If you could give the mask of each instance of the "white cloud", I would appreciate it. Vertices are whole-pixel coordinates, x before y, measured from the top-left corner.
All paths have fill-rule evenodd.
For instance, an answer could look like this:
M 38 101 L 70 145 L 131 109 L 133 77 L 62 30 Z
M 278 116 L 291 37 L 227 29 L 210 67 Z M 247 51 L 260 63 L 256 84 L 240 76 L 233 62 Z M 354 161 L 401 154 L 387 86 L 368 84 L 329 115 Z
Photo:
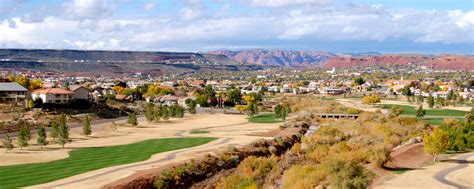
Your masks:
M 151 10 L 154 9 L 157 5 L 158 4 L 154 1 L 146 3 L 143 5 L 143 9 L 149 11 L 147 10 Z
M 329 4 L 332 0 L 242 0 L 243 3 L 247 4 L 252 7 L 284 7 L 294 5 L 301 5 L 305 4 L 318 5 L 325 5 Z
M 66 17 L 90 19 L 99 18 L 105 17 L 113 14 L 116 8 L 115 4 L 113 0 L 74 0 L 72 3 L 66 4 L 67 10 L 66 8 L 65 15 Z
M 309 47 L 322 41 L 333 43 L 349 43 L 355 41 L 373 42 L 396 41 L 425 44 L 441 43 L 448 44 L 474 44 L 474 11 L 465 12 L 461 11 L 445 11 L 433 10 L 429 11 L 410 9 L 392 9 L 377 5 L 341 7 L 295 7 L 287 10 L 271 11 L 260 14 L 225 14 L 213 15 L 207 11 L 200 1 L 193 0 L 181 8 L 181 12 L 172 15 L 143 17 L 131 17 L 111 16 L 115 9 L 107 9 L 105 14 L 98 11 L 105 1 L 86 1 L 67 8 L 75 7 L 73 17 L 59 15 L 55 16 L 48 16 L 43 20 L 31 23 L 17 17 L 12 18 L 0 19 L 0 46 L 5 47 L 50 48 L 103 49 L 122 49 L 145 50 L 167 49 L 192 51 L 207 50 L 216 47 L 262 47 L 281 46 L 288 44 L 287 48 L 292 48 L 297 45 L 304 45 Z M 98 2 L 99 7 L 89 7 Z

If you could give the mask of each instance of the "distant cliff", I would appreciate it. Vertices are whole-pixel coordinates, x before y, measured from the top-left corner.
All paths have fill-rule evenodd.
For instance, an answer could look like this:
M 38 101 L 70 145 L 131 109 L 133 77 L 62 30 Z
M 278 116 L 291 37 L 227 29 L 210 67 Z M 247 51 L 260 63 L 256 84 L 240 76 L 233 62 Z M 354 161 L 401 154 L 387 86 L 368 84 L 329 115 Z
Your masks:
M 318 65 L 325 62 L 334 55 L 329 53 L 317 51 L 305 51 L 283 50 L 262 50 L 244 50 L 236 51 L 222 50 L 218 50 L 207 52 L 208 54 L 223 55 L 242 64 L 270 65 L 273 66 L 289 66 L 293 67 L 304 66 L 313 66 Z
M 163 52 L 141 51 L 96 51 L 74 50 L 35 49 L 0 49 L 0 68 L 9 69 L 20 69 L 40 71 L 74 72 L 81 73 L 116 73 L 141 72 L 155 74 L 171 73 L 192 71 L 204 69 L 218 68 L 235 70 L 238 63 L 232 60 L 223 55 L 179 52 Z

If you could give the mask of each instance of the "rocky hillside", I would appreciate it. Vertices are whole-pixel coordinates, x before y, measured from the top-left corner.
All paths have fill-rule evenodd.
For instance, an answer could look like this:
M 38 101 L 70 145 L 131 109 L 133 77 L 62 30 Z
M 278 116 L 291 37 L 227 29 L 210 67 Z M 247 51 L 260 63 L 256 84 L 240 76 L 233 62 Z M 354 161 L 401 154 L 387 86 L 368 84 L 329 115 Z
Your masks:
M 329 53 L 317 51 L 304 51 L 282 50 L 243 50 L 237 51 L 221 50 L 211 51 L 206 53 L 218 55 L 224 55 L 242 64 L 254 64 L 258 65 L 281 66 L 289 66 L 293 67 L 302 66 L 309 66 L 318 65 L 327 61 L 330 57 L 335 56 Z
M 402 65 L 415 64 L 422 65 L 436 69 L 449 70 L 474 70 L 474 56 L 452 55 L 440 55 L 436 56 L 418 55 L 382 55 L 378 56 L 342 56 L 332 57 L 327 60 L 322 66 L 328 68 L 337 67 L 335 68 L 352 67 L 371 66 L 376 65 Z
M 0 69 L 14 69 L 40 71 L 48 72 L 52 71 L 83 74 L 85 73 L 102 74 L 116 74 L 134 72 L 142 72 L 157 75 L 167 73 L 185 72 L 203 70 L 216 69 L 237 70 L 241 67 L 237 63 L 223 55 L 192 53 L 170 52 L 132 51 L 95 51 L 73 50 L 32 49 L 0 49 Z
M 358 67 L 380 65 L 406 65 L 413 64 L 422 65 L 436 69 L 453 70 L 474 70 L 474 56 L 462 55 L 440 55 L 434 56 L 430 55 L 408 54 L 381 54 L 376 52 L 356 53 L 357 54 L 339 53 L 335 54 L 318 51 L 303 51 L 281 50 L 241 50 L 237 51 L 221 50 L 216 50 L 207 53 L 218 55 L 224 55 L 237 62 L 242 64 L 259 65 L 268 65 L 275 66 L 296 67 L 319 66 L 328 68 Z

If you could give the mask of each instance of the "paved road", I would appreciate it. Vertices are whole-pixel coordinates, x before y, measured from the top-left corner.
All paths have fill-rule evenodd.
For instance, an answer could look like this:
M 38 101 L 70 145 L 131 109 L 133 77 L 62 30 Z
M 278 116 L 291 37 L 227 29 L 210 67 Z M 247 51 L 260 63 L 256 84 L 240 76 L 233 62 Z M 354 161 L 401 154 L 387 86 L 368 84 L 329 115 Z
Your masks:
M 465 168 L 469 166 L 467 159 L 474 156 L 474 153 L 467 153 L 458 157 L 456 160 L 460 161 L 459 162 L 457 166 L 451 167 L 440 171 L 434 176 L 436 180 L 437 180 L 442 183 L 448 185 L 461 189 L 467 189 L 471 187 L 467 187 L 454 182 L 446 179 L 446 176 L 455 171 Z M 473 175 L 470 176 L 472 176 L 474 177 Z

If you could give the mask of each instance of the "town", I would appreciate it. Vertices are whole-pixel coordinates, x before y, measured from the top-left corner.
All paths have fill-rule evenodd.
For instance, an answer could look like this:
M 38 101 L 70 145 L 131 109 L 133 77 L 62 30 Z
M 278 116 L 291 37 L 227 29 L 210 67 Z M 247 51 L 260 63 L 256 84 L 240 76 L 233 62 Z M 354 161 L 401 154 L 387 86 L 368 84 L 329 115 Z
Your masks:
M 198 124 L 204 120 L 221 120 L 215 124 L 231 123 L 241 119 L 250 120 L 249 130 L 239 127 L 240 132 L 246 132 L 232 137 L 244 146 L 258 138 L 265 138 L 267 134 L 255 134 L 253 130 L 257 129 L 261 133 L 271 132 L 271 136 L 280 136 L 274 131 L 295 133 L 279 123 L 289 118 L 285 125 L 298 123 L 293 122 L 307 116 L 303 112 L 309 112 L 311 117 L 316 115 L 316 120 L 303 124 L 312 125 L 317 119 L 317 124 L 325 125 L 326 120 L 360 119 L 368 112 L 384 115 L 388 115 L 389 119 L 409 119 L 425 126 L 456 125 L 473 119 L 474 85 L 471 72 L 430 72 L 426 73 L 414 72 L 386 72 L 386 68 L 375 68 L 369 69 L 365 68 L 339 69 L 269 69 L 241 72 L 228 72 L 224 74 L 216 72 L 200 72 L 156 77 L 134 73 L 124 77 L 115 78 L 110 76 L 68 76 L 61 74 L 26 71 L 3 71 L 0 84 L 2 119 L 0 123 L 0 134 L 4 137 L 3 146 L 6 150 L 4 164 L 11 165 L 40 162 L 56 159 L 68 151 L 68 146 L 87 147 L 99 145 L 96 141 L 104 140 L 103 145 L 123 144 L 150 137 L 149 133 L 166 132 L 177 125 L 197 124 L 192 126 L 185 136 L 192 136 L 201 133 L 210 137 L 187 139 L 196 141 L 191 143 L 204 144 L 215 139 L 225 126 L 213 126 Z M 423 130 L 414 130 L 418 136 L 402 143 L 401 139 L 382 149 L 389 150 L 401 143 L 397 148 L 419 149 Z M 136 177 L 132 177 L 125 183 L 116 184 L 113 178 L 102 177 L 96 184 L 111 187 L 135 187 Z M 467 134 L 460 144 L 457 137 L 452 139 L 450 150 L 463 150 L 472 148 L 472 135 Z M 39 186 L 44 187 L 63 186 L 85 186 L 80 182 L 66 179 Z M 401 162 L 390 163 L 389 158 L 392 154 L 381 151 L 385 158 L 379 166 L 391 165 L 393 169 L 399 169 L 395 165 Z M 161 188 L 176 187 L 178 184 L 160 177 Z M 424 155 L 409 166 L 419 166 L 432 156 Z M 298 128 L 314 132 L 314 128 L 305 126 Z M 22 155 L 20 151 L 36 151 L 32 154 Z M 188 184 L 199 182 L 191 179 L 184 182 Z M 84 171 L 68 173 L 62 176 L 78 174 Z M 143 131 L 143 128 L 152 128 L 156 130 Z M 435 152 L 432 157 L 436 158 L 440 152 Z M 36 133 L 36 143 L 31 133 Z M 45 147 L 50 150 L 44 152 L 40 151 Z M 198 158 L 197 154 L 186 156 Z M 22 186 L 11 183 L 7 186 Z M 186 148 L 186 144 L 175 148 Z M 43 183 L 40 178 L 35 184 Z M 217 149 L 227 143 L 212 148 Z M 208 128 L 221 128 L 213 131 Z M 111 141 L 110 137 L 120 139 Z M 287 142 L 300 144 L 293 140 Z M 157 185 L 159 179 L 151 184 Z M 246 143 L 241 140 L 248 137 Z M 367 176 L 367 185 L 371 177 Z

